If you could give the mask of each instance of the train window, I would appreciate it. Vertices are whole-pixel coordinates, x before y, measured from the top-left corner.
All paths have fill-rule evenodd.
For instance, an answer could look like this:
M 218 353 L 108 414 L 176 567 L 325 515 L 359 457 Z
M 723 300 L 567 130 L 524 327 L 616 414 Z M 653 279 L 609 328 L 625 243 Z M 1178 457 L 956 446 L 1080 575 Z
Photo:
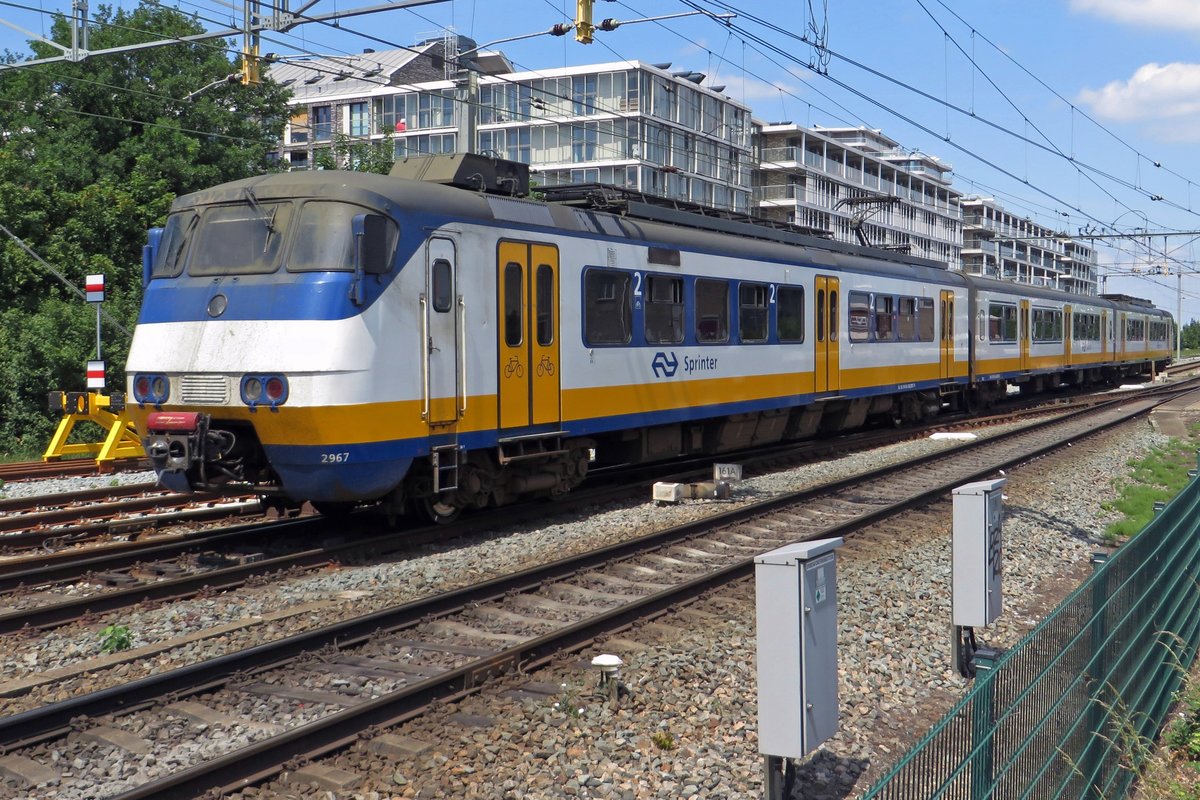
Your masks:
M 288 258 L 287 269 L 294 272 L 317 271 L 353 271 L 355 266 L 355 245 L 352 222 L 355 215 L 365 213 L 363 208 L 344 203 L 324 201 L 312 201 L 304 204 L 301 210 L 293 243 Z M 387 218 L 386 261 L 390 264 L 397 236 L 398 230 L 394 222 Z
M 503 276 L 504 286 L 504 336 L 505 344 L 510 347 L 519 346 L 523 340 L 524 321 L 523 290 L 523 266 L 515 262 L 509 262 L 505 267 Z
M 890 296 L 876 295 L 874 320 L 875 324 L 875 335 L 877 341 L 890 341 L 894 339 L 894 316 L 895 298 Z
M 862 292 L 849 292 L 848 297 L 849 310 L 848 321 L 848 336 L 850 342 L 864 342 L 870 339 L 870 295 Z
M 696 333 L 698 342 L 705 343 L 715 343 L 729 341 L 729 287 L 725 281 L 698 279 L 695 284 Z
M 182 273 L 189 241 L 199 216 L 193 211 L 186 211 L 169 216 L 163 230 L 152 267 L 151 278 L 176 277 Z
M 554 331 L 554 271 L 549 265 L 544 264 L 537 266 L 535 285 L 536 315 L 536 341 L 539 346 L 548 346 L 553 343 Z
M 1017 307 L 1012 305 L 991 303 L 989 307 L 988 326 L 988 339 L 993 342 L 1015 342 L 1017 338 Z
M 900 297 L 898 301 L 898 313 L 897 328 L 899 341 L 917 341 L 916 316 L 916 298 L 910 297 Z
M 779 287 L 776 302 L 778 338 L 782 342 L 802 342 L 804 338 L 804 291 L 802 287 Z
M 832 342 L 837 340 L 839 334 L 838 327 L 838 291 L 830 289 L 829 294 L 828 325 L 829 340 Z
M 684 286 L 681 278 L 650 274 L 647 278 L 647 293 L 644 318 L 644 331 L 647 342 L 652 344 L 681 343 L 684 338 Z
M 208 276 L 271 273 L 277 269 L 284 239 L 288 230 L 293 206 L 289 203 L 248 203 L 210 207 L 202 215 L 195 237 L 188 269 L 189 275 Z M 348 239 L 349 223 L 346 227 Z
M 825 316 L 826 310 L 825 306 L 826 300 L 826 291 L 818 289 L 817 293 L 816 302 L 816 337 L 818 342 L 825 342 Z
M 1126 323 L 1126 341 L 1142 341 L 1144 338 L 1144 320 L 1140 318 L 1127 318 Z
M 765 341 L 768 337 L 768 319 L 767 286 L 762 284 L 752 284 L 742 283 L 739 288 L 739 337 L 742 342 L 758 342 Z
M 1073 338 L 1076 340 L 1100 340 L 1100 316 L 1095 314 L 1077 313 L 1073 315 Z
M 444 313 L 449 312 L 453 305 L 453 268 L 448 260 L 439 258 L 432 263 L 431 272 L 432 304 L 435 312 Z
M 1062 312 L 1054 309 L 1034 308 L 1032 316 L 1033 329 L 1032 334 L 1034 341 L 1045 342 L 1055 342 L 1062 341 Z
M 917 337 L 919 341 L 935 341 L 935 314 L 933 298 L 917 298 Z M 952 302 L 949 310 L 952 316 Z
M 652 246 L 648 248 L 648 262 L 652 264 L 657 264 L 677 267 L 681 265 L 681 256 L 680 251 L 676 249 L 657 247 Z
M 629 273 L 612 270 L 589 269 L 585 274 L 584 319 L 584 338 L 587 345 L 626 344 L 631 340 L 632 310 Z

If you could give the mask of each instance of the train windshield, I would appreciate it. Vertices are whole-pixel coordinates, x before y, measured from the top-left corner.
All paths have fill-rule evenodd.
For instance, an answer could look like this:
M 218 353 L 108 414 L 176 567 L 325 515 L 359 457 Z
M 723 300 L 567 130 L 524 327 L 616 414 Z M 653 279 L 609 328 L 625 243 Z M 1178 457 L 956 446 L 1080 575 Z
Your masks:
M 287 265 L 288 271 L 353 271 L 355 265 L 354 258 L 353 217 L 367 212 L 365 208 L 344 203 L 327 201 L 309 201 L 302 207 Z M 397 236 L 396 226 L 389 219 L 386 251 L 390 258 Z
M 175 277 L 181 274 L 183 268 L 186 245 L 199 216 L 193 210 L 169 216 L 163 231 L 152 268 L 151 278 Z
M 250 195 L 246 204 L 211 207 L 205 211 L 193 236 L 190 247 L 192 255 L 188 265 L 188 274 L 200 276 L 273 273 L 278 267 L 293 207 L 292 203 L 260 203 Z

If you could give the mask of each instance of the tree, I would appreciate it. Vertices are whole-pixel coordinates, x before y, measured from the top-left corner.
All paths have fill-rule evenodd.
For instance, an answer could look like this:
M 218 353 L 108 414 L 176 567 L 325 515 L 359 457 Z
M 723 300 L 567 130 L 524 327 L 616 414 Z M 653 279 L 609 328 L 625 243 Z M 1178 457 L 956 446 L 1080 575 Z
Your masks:
M 1180 345 L 1183 350 L 1196 350 L 1200 349 L 1200 321 L 1193 320 L 1183 326 L 1180 332 Z
M 394 144 L 391 134 L 375 141 L 357 140 L 340 133 L 334 136 L 332 147 L 318 150 L 313 163 L 317 168 L 330 170 L 341 169 L 387 175 L 395 163 Z
M 287 90 L 267 80 L 258 85 L 220 84 L 189 102 L 184 97 L 236 71 L 228 43 L 215 40 L 88 57 L 80 63 L 61 62 L 0 70 L 0 222 L 79 287 L 88 273 L 105 273 L 108 292 L 105 310 L 132 329 L 141 299 L 141 250 L 148 228 L 162 223 L 175 196 L 268 170 L 286 119 Z M 94 355 L 94 312 L 7 236 L 0 235 L 0 281 L 5 297 L 0 313 L 7 335 L 0 340 L 0 452 L 32 455 L 42 448 L 54 423 L 43 406 L 48 389 L 83 389 L 83 364 Z M 92 51 L 203 33 L 203 25 L 175 10 L 146 2 L 132 12 L 101 6 L 88 32 Z M 127 339 L 110 325 L 104 328 L 109 387 L 122 387 Z M 69 23 L 59 18 L 50 37 L 63 45 L 70 42 Z M 49 44 L 32 42 L 33 58 L 59 55 Z M 2 61 L 20 63 L 14 54 L 6 53 Z

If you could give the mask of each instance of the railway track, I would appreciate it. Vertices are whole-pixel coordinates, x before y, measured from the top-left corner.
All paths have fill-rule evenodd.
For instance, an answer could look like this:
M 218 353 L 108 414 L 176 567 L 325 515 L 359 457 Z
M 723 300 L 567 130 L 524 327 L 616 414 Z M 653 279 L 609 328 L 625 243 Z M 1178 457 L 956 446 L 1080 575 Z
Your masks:
M 320 757 L 362 737 L 375 741 L 377 729 L 405 721 L 434 701 L 453 700 L 480 689 L 492 677 L 516 669 L 529 670 L 648 617 L 660 614 L 718 586 L 751 574 L 754 554 L 803 538 L 842 535 L 910 507 L 943 497 L 955 486 L 1021 462 L 1146 412 L 1181 390 L 1111 403 L 1091 414 L 1080 413 L 874 473 L 732 511 L 719 516 L 392 609 L 0 720 L 0 744 L 17 759 L 44 766 L 47 743 L 72 732 L 74 719 L 88 717 L 76 736 L 136 759 L 140 750 L 152 751 L 157 765 L 181 761 L 191 765 L 168 774 L 148 765 L 150 779 L 137 786 L 112 786 L 120 800 L 155 797 L 199 797 L 212 788 L 228 792 L 279 772 L 294 759 Z M 206 727 L 252 730 L 259 740 L 197 763 Z M 138 739 L 129 730 L 152 731 L 171 725 L 172 745 Z M 259 715 L 302 722 L 280 730 L 269 720 L 238 715 L 252 705 Z M 267 700 L 248 705 L 247 697 Z
M 96 475 L 118 471 L 149 470 L 149 462 L 145 459 L 120 459 L 109 462 L 102 470 L 95 460 L 85 458 L 54 461 L 31 461 L 0 464 L 0 481 L 19 481 L 73 476 Z
M 261 503 L 255 498 L 206 494 L 177 494 L 161 488 L 153 482 L 48 495 L 0 500 L 0 552 L 7 556 L 23 548 L 33 548 L 39 551 L 54 552 L 71 545 L 79 545 L 107 537 L 130 536 L 146 530 L 187 521 L 197 521 L 262 512 Z
M 134 527 L 246 513 L 258 513 L 252 501 L 225 507 L 214 497 L 173 495 L 175 504 L 192 497 L 199 507 L 154 515 L 129 523 L 111 522 L 100 512 L 98 521 L 76 524 L 77 529 L 109 536 L 102 546 L 46 552 L 71 541 L 69 532 L 59 532 L 42 540 L 37 530 L 27 534 L 31 541 L 51 544 L 30 556 L 0 561 L 0 596 L 8 595 L 0 612 L 0 635 L 27 629 L 49 629 L 147 602 L 174 602 L 205 592 L 232 590 L 262 576 L 287 574 L 412 551 L 424 545 L 472 535 L 484 528 L 525 523 L 544 515 L 541 504 L 515 506 L 463 518 L 450 525 L 410 527 L 395 532 L 382 524 L 377 516 L 365 511 L 333 525 L 321 519 L 269 521 L 150 537 L 110 536 Z M 1009 422 L 1020 417 L 1068 413 L 1115 401 L 1110 393 L 1079 398 L 1038 399 L 993 416 L 948 418 L 920 428 L 865 431 L 841 437 L 728 456 L 744 463 L 748 474 L 817 458 L 825 454 L 877 447 L 937 431 L 966 429 Z M 612 471 L 620 480 L 605 479 L 554 504 L 559 513 L 637 495 L 653 480 L 689 481 L 705 478 L 712 457 L 689 462 L 670 465 L 679 472 L 664 477 L 657 467 Z M 117 488 L 78 493 L 81 500 L 124 491 Z M 63 600 L 54 596 L 53 586 L 73 584 L 71 596 Z M 58 501 L 56 497 L 2 502 L 36 505 Z M 46 514 L 70 514 L 64 508 Z M 86 505 L 78 513 L 87 519 Z

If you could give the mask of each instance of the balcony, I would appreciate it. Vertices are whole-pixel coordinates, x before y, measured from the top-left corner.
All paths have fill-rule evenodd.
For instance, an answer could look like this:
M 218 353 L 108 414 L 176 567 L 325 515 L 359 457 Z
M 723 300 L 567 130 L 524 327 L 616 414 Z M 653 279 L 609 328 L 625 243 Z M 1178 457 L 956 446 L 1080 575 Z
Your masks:
M 789 201 L 794 202 L 797 198 L 797 189 L 800 195 L 804 195 L 805 187 L 793 184 L 779 185 L 755 187 L 753 193 L 754 200 L 758 202 L 768 202 Z

